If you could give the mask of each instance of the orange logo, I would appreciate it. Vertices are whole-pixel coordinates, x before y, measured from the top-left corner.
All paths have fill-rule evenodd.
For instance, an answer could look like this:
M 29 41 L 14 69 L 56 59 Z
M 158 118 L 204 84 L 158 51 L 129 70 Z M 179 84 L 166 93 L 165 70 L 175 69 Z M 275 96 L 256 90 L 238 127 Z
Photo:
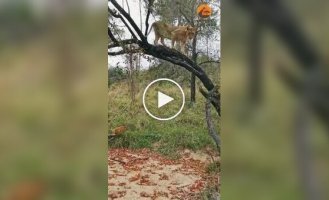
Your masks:
M 197 13 L 200 17 L 205 18 L 209 18 L 207 17 L 211 16 L 212 12 L 212 10 L 210 6 L 206 3 L 202 3 L 198 6 L 197 11 Z

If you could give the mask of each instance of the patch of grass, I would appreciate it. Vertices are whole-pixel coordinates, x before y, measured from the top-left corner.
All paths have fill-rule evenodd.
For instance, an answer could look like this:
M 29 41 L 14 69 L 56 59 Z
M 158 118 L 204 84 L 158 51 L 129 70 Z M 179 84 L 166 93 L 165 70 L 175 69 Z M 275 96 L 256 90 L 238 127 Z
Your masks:
M 198 199 L 201 200 L 206 200 L 219 199 L 216 197 L 220 195 L 218 190 L 217 187 L 213 186 L 209 186 L 207 187 L 199 194 Z
M 152 147 L 152 144 L 159 141 L 161 138 L 161 136 L 156 134 L 149 133 L 145 133 L 137 134 L 133 132 L 128 132 L 124 134 L 123 134 L 118 137 L 113 139 L 114 140 L 109 141 L 109 146 L 113 148 L 130 148 L 134 149 L 143 148 L 148 148 Z
M 149 148 L 167 156 L 174 157 L 178 157 L 178 151 L 184 149 L 189 149 L 194 151 L 210 147 L 215 149 L 215 145 L 208 133 L 205 119 L 204 106 L 205 101 L 203 96 L 197 93 L 197 102 L 192 105 L 187 101 L 181 114 L 173 120 L 165 121 L 159 121 L 152 118 L 145 112 L 142 103 L 142 98 L 143 88 L 153 79 L 149 71 L 140 73 L 138 86 L 139 88 L 136 97 L 136 102 L 131 103 L 129 89 L 127 80 L 120 81 L 112 84 L 109 88 L 108 98 L 109 97 L 108 121 L 109 133 L 112 129 L 121 125 L 125 125 L 129 127 L 125 133 L 118 137 L 114 138 L 109 141 L 109 148 Z M 186 99 L 188 99 L 189 87 L 187 83 L 181 84 L 186 95 Z M 213 118 L 219 129 L 219 118 L 214 111 Z M 172 108 L 168 107 L 166 111 L 170 112 Z M 155 68 L 150 71 L 154 73 Z M 172 87 L 170 85 L 164 87 Z M 166 89 L 171 90 L 171 88 Z
M 206 169 L 207 173 L 212 174 L 214 173 L 217 174 L 220 172 L 220 164 L 217 160 L 217 162 L 210 163 L 207 167 Z

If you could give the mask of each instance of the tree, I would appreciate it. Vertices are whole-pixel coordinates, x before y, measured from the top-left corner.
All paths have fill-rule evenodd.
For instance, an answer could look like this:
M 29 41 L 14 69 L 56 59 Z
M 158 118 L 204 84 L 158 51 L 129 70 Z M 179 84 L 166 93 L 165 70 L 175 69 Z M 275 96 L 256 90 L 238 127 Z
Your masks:
M 221 106 L 220 108 L 220 94 L 218 91 L 218 87 L 216 87 L 211 80 L 200 66 L 194 61 L 185 55 L 178 51 L 164 46 L 155 46 L 147 42 L 148 23 L 148 19 L 151 12 L 153 1 L 149 1 L 147 15 L 145 23 L 146 25 L 145 34 L 143 34 L 141 29 L 137 26 L 135 22 L 127 12 L 118 4 L 116 0 L 108 0 L 115 9 L 109 9 L 110 15 L 117 19 L 120 19 L 125 26 L 128 30 L 131 35 L 131 39 L 121 39 L 114 36 L 111 29 L 108 28 L 108 33 L 111 42 L 108 46 L 108 55 L 113 56 L 126 54 L 133 53 L 142 53 L 164 60 L 182 67 L 194 74 L 202 83 L 206 90 L 203 90 L 202 94 L 208 99 L 214 107 L 220 117 Z M 133 48 L 127 48 L 127 46 L 133 46 Z M 218 141 L 215 140 L 218 147 L 219 145 Z M 117 50 L 118 47 L 121 50 Z
M 196 14 L 197 7 L 203 1 L 199 0 L 174 0 L 170 1 L 164 0 L 160 0 L 155 3 L 154 8 L 155 14 L 160 15 L 160 20 L 173 24 L 183 25 L 184 24 L 188 24 L 199 29 L 192 41 L 192 45 L 190 49 L 192 53 L 191 58 L 193 62 L 197 62 L 199 53 L 198 50 L 198 45 L 197 41 L 203 38 L 207 40 L 210 37 L 219 31 L 218 17 L 219 7 L 215 4 L 212 6 L 214 10 L 213 13 L 213 17 L 206 19 L 199 18 Z M 194 103 L 196 99 L 195 97 L 196 91 L 195 80 L 195 74 L 191 73 L 190 87 L 191 89 L 190 94 L 191 102 Z M 219 63 L 218 58 L 215 62 Z M 208 50 L 208 45 L 206 45 L 206 49 Z
M 254 52 L 251 56 L 251 65 L 256 64 L 250 69 L 252 73 L 256 73 L 252 78 L 256 81 L 251 83 L 251 93 L 254 93 L 257 101 L 260 96 L 260 92 L 258 86 L 260 79 L 259 47 L 260 43 L 258 35 L 260 34 L 260 27 L 265 26 L 270 29 L 282 40 L 299 63 L 299 67 L 302 75 L 296 76 L 290 71 L 280 66 L 277 69 L 280 77 L 297 96 L 300 104 L 296 112 L 295 120 L 295 144 L 298 163 L 298 169 L 306 196 L 306 199 L 315 200 L 322 199 L 320 189 L 315 175 L 312 161 L 311 144 L 309 140 L 309 120 L 310 108 L 320 118 L 329 130 L 329 88 L 328 75 L 325 68 L 325 64 L 319 54 L 301 29 L 297 19 L 292 15 L 290 10 L 279 0 L 265 0 L 261 1 L 247 0 L 236 0 L 234 1 L 247 10 L 252 16 L 254 20 L 254 34 L 252 38 Z

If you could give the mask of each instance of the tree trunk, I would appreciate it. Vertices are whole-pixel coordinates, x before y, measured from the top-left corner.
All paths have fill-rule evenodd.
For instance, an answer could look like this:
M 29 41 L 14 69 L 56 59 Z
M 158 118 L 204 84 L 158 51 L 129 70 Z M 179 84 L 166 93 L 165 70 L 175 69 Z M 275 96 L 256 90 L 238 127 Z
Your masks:
M 196 94 L 196 88 L 195 84 L 196 78 L 194 74 L 192 72 L 191 75 L 191 84 L 190 82 L 191 86 L 190 85 L 191 89 L 191 103 L 195 103 L 196 101 L 196 96 L 195 98 Z
M 131 105 L 134 105 L 135 101 L 135 91 L 134 74 L 134 70 L 133 55 L 131 52 L 129 55 L 129 83 L 131 99 Z
M 195 103 L 196 101 L 196 86 L 194 85 L 196 85 L 195 81 L 196 83 L 196 78 L 194 73 L 191 73 L 191 80 L 190 84 L 191 90 L 190 92 L 191 96 L 191 103 Z M 197 34 L 196 34 L 193 40 L 192 47 L 192 60 L 195 64 L 197 60 L 197 55 L 196 48 L 197 42 L 196 37 L 197 39 Z
M 206 40 L 206 53 L 208 59 L 209 56 L 209 39 L 207 35 Z
M 211 113 L 211 98 L 213 98 L 211 93 L 214 91 L 212 91 L 208 93 L 208 96 L 206 100 L 205 107 L 205 113 L 207 125 L 209 134 L 216 144 L 217 149 L 220 154 L 220 145 L 221 143 L 219 135 L 216 130 L 215 126 L 212 120 Z

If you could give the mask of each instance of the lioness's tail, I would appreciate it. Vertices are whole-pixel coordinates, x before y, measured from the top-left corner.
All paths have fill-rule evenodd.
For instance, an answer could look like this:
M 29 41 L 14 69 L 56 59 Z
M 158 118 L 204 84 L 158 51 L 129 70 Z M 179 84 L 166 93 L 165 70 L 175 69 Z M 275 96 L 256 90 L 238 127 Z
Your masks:
M 150 34 L 155 23 L 153 23 L 150 28 L 149 33 L 148 31 L 147 36 Z

